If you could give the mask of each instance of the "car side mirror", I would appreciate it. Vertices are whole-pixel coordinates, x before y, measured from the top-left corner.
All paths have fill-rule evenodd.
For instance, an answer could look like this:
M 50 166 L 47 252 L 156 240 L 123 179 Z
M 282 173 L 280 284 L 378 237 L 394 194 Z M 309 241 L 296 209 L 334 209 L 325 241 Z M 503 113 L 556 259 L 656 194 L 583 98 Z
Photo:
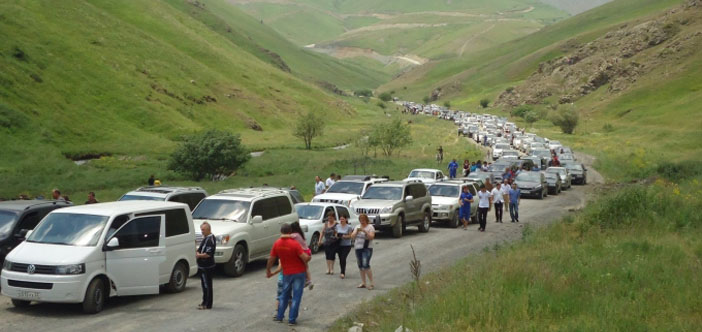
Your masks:
M 251 217 L 251 224 L 255 224 L 262 223 L 263 221 L 262 216 L 258 215 Z
M 112 250 L 118 248 L 119 246 L 119 240 L 115 237 L 114 237 L 110 239 L 106 245 L 106 247 L 108 250 Z
M 411 195 L 407 196 L 406 195 L 405 201 L 410 201 L 414 199 L 415 198 Z
M 28 229 L 21 229 L 19 232 L 14 235 L 15 238 L 20 239 L 24 239 L 26 238 L 29 231 Z

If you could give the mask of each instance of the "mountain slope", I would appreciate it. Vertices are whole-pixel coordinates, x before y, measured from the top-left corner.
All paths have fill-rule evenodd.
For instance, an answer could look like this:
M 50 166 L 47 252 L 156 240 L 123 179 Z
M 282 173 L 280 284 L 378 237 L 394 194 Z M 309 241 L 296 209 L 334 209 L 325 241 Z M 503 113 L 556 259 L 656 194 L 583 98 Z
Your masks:
M 0 141 L 4 142 L 0 155 L 0 182 L 8 186 L 47 182 L 33 179 L 55 171 L 67 178 L 82 177 L 68 157 L 112 155 L 163 157 L 175 146 L 174 141 L 183 134 L 210 128 L 218 128 L 242 133 L 258 142 L 273 141 L 284 131 L 287 138 L 290 126 L 298 115 L 311 111 L 318 112 L 331 122 L 346 119 L 355 112 L 350 106 L 317 87 L 256 57 L 198 20 L 165 2 L 157 1 L 138 1 L 120 2 L 97 0 L 93 1 L 15 1 L 0 3 L 0 34 L 3 38 L 0 54 Z M 262 132 L 252 130 L 262 127 Z

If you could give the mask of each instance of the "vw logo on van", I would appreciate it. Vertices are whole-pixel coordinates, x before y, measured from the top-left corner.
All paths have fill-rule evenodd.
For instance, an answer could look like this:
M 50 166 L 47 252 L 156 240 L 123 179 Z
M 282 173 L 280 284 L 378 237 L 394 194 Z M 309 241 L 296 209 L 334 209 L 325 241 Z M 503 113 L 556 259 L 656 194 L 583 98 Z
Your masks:
M 36 270 L 36 269 L 35 265 L 31 264 L 29 265 L 28 265 L 27 269 L 27 273 L 30 274 L 34 274 Z

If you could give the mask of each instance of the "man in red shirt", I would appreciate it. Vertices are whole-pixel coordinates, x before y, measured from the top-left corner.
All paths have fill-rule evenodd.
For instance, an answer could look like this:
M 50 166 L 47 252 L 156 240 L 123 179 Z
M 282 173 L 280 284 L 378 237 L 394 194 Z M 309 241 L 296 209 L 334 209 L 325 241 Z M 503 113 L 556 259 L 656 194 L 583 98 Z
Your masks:
M 279 298 L 279 304 L 277 316 L 274 320 L 282 322 L 286 310 L 290 301 L 289 324 L 290 326 L 296 325 L 296 321 L 298 314 L 306 278 L 306 262 L 310 261 L 310 256 L 304 253 L 303 249 L 295 239 L 286 237 L 277 240 L 274 244 L 267 263 L 266 273 L 268 278 L 274 275 L 271 271 L 274 263 L 279 259 L 282 268 L 283 278 L 283 289 Z M 280 233 L 288 235 L 292 233 L 292 227 L 288 224 L 282 224 Z M 292 293 L 292 301 L 287 300 L 291 297 Z

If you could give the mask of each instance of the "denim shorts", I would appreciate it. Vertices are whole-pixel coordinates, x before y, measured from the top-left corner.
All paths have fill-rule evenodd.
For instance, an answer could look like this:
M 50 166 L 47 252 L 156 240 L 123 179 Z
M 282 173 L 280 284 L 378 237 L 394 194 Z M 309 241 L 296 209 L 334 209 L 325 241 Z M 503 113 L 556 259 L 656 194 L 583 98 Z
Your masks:
M 373 248 L 366 248 L 362 249 L 355 249 L 358 267 L 361 270 L 369 270 L 370 268 L 370 261 L 372 256 L 373 250 Z

